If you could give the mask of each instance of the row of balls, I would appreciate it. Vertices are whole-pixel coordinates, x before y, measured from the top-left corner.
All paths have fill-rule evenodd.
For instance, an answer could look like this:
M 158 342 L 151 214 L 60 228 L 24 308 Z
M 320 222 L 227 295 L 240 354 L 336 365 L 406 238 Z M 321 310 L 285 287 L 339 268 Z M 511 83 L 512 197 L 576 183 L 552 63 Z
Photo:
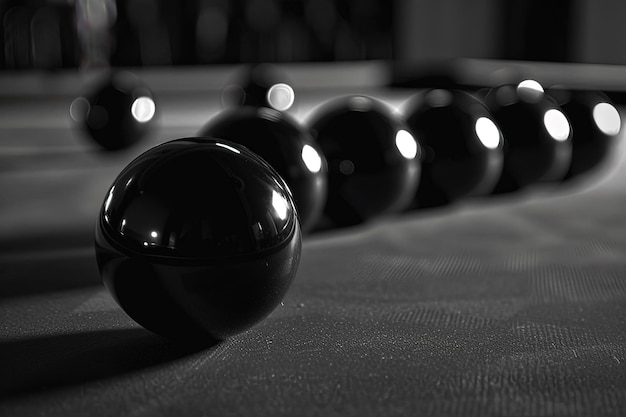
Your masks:
M 257 71 L 246 75 L 245 82 L 227 87 L 231 98 L 227 107 L 198 131 L 197 136 L 220 138 L 243 145 L 267 161 L 287 181 L 297 206 L 302 228 L 306 232 L 322 227 L 358 224 L 386 213 L 445 205 L 474 196 L 513 192 L 533 184 L 566 181 L 600 165 L 613 154 L 620 129 L 621 116 L 606 95 L 597 91 L 575 91 L 555 88 L 545 92 L 539 83 L 530 80 L 471 93 L 453 89 L 434 89 L 417 92 L 397 112 L 379 99 L 363 96 L 340 97 L 318 106 L 303 125 L 286 111 L 293 102 L 293 91 L 289 85 Z M 126 72 L 115 75 L 89 97 L 82 99 L 84 125 L 90 136 L 105 148 L 114 150 L 134 144 L 147 134 L 157 111 L 154 96 L 144 84 Z M 76 100 L 72 112 L 78 113 Z
M 168 141 L 143 153 L 122 170 L 106 193 L 96 227 L 96 257 L 104 283 L 127 314 L 150 331 L 172 339 L 212 343 L 242 332 L 264 319 L 280 304 L 296 275 L 301 255 L 303 232 L 314 230 L 322 217 L 341 225 L 360 223 L 387 213 L 449 203 L 468 196 L 511 192 L 538 182 L 557 182 L 585 171 L 606 158 L 619 132 L 619 112 L 599 93 L 585 93 L 602 99 L 587 101 L 589 125 L 595 128 L 581 143 L 590 143 L 591 148 L 580 147 L 588 166 L 575 164 L 578 126 L 567 118 L 564 106 L 530 82 L 480 92 L 478 97 L 459 90 L 435 89 L 421 92 L 409 100 L 401 113 L 395 112 L 385 103 L 372 97 L 358 96 L 341 97 L 318 106 L 304 126 L 289 114 L 265 104 L 232 106 L 215 116 L 194 137 Z M 132 109 L 138 98 L 149 97 L 144 94 L 126 101 L 132 118 L 141 129 L 150 121 L 139 122 L 150 111 Z M 104 107 L 104 102 L 88 101 L 84 119 L 88 121 L 93 108 Z

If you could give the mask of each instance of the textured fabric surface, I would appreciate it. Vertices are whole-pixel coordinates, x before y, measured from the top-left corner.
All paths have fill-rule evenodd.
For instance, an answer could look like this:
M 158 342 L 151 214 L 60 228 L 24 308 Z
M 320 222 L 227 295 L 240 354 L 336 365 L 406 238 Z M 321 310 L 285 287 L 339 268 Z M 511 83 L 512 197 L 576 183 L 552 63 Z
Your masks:
M 298 277 L 283 303 L 270 317 L 249 331 L 206 349 L 180 346 L 146 332 L 124 315 L 100 283 L 89 247 L 1 259 L 4 295 L 0 300 L 0 415 L 131 415 L 135 416 L 286 415 L 414 415 L 515 416 L 626 415 L 626 194 L 607 190 L 480 201 L 457 208 L 406 214 L 361 227 L 306 236 Z M 34 287 L 11 293 L 10 287 L 47 281 L 42 291 Z
M 590 178 L 591 188 L 561 188 L 469 203 L 456 208 L 411 213 L 357 228 L 330 231 L 305 237 L 301 264 L 295 281 L 280 308 L 254 328 L 219 344 L 201 349 L 180 345 L 151 334 L 126 317 L 100 283 L 92 245 L 95 218 L 107 189 L 120 169 L 136 155 L 137 149 L 106 157 L 95 153 L 68 123 L 67 111 L 70 101 L 54 104 L 39 97 L 33 102 L 10 102 L 0 132 L 0 416 L 391 416 L 395 415 L 504 416 L 626 416 L 626 166 L 621 155 L 606 183 Z M 219 103 L 218 97 L 177 95 L 175 99 L 161 101 L 165 125 L 147 146 L 166 139 L 193 135 L 206 121 L 212 103 Z M 300 104 L 313 106 L 338 90 L 315 92 Z

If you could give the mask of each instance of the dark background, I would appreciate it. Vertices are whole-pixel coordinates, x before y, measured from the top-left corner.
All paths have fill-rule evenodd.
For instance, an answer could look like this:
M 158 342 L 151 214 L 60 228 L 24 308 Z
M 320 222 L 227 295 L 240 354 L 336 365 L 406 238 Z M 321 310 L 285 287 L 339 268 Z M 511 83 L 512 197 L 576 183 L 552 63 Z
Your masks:
M 453 57 L 611 64 L 626 64 L 626 52 L 619 46 L 626 35 L 622 20 L 626 13 L 626 4 L 617 0 L 510 0 L 447 0 L 439 1 L 417 0 L 316 0 L 188 0 L 176 1 L 122 0 L 26 1 L 5 0 L 0 3 L 0 43 L 4 46 L 0 59 L 0 68 L 8 70 L 29 69 L 86 68 L 105 66 L 152 66 L 224 64 L 247 62 L 317 62 L 367 60 L 427 60 Z

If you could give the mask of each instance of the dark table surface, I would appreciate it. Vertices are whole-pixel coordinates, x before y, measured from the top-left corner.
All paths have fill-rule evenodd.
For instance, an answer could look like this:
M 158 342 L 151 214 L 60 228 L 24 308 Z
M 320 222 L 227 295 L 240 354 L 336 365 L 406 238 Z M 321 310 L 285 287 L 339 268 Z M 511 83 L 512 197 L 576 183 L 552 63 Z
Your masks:
M 201 348 L 180 345 L 151 334 L 126 317 L 100 282 L 92 246 L 94 222 L 105 192 L 118 171 L 143 148 L 168 138 L 192 135 L 212 109 L 201 95 L 173 95 L 164 100 L 163 125 L 148 143 L 117 155 L 102 155 L 81 138 L 67 119 L 68 97 L 51 99 L 26 98 L 20 106 L 4 104 L 0 113 L 0 212 L 0 415 L 188 416 L 231 415 L 512 415 L 626 415 L 626 169 L 622 161 L 623 145 L 606 168 L 569 186 L 547 185 L 507 197 L 475 199 L 457 206 L 386 217 L 368 225 L 305 235 L 302 259 L 297 278 L 283 302 L 267 319 L 248 331 L 213 346 Z M 327 92 L 311 98 L 298 109 L 303 114 Z M 398 99 L 397 93 L 381 92 L 381 97 Z

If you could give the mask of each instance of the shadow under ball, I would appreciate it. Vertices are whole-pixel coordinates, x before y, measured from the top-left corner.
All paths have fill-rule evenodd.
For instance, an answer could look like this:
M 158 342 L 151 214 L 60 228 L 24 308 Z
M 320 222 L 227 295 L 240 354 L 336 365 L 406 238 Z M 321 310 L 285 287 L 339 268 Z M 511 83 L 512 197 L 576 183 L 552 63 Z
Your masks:
M 95 243 L 98 266 L 105 285 L 125 312 L 145 328 L 168 338 L 197 342 L 214 342 L 250 328 L 271 313 L 283 298 L 296 274 L 301 254 L 301 231 L 292 198 L 284 181 L 266 162 L 248 150 L 236 144 L 221 140 L 189 138 L 171 141 L 150 149 L 130 163 L 114 181 L 105 199 L 97 222 Z
M 618 143 L 618 138 L 621 128 L 621 117 L 619 112 L 607 95 L 599 91 L 574 90 L 563 88 L 553 88 L 548 90 L 548 94 L 555 98 L 570 121 L 573 130 L 572 143 L 572 154 L 571 163 L 564 180 L 574 178 L 600 167 L 609 160 L 616 151 Z
M 376 99 L 363 96 L 351 96 L 332 100 L 316 109 L 308 122 L 309 130 L 326 157 L 329 166 L 328 195 L 324 213 L 334 224 L 341 226 L 355 225 L 384 214 L 404 210 L 413 199 L 418 185 L 420 171 L 419 146 L 404 123 L 392 113 L 385 104 Z
M 494 191 L 496 194 L 516 191 L 534 184 L 561 181 L 565 176 L 571 164 L 572 150 L 572 130 L 569 122 L 554 99 L 540 90 L 512 85 L 504 85 L 490 91 L 485 98 L 485 103 L 493 116 L 504 137 L 504 164 L 502 176 Z
M 323 210 L 327 194 L 327 164 L 321 150 L 307 131 L 294 119 L 289 115 L 269 108 L 245 106 L 224 110 L 199 131 L 199 136 L 217 137 L 241 144 L 263 158 L 281 175 L 288 185 L 292 193 L 300 219 L 300 224 L 303 231 L 309 231 L 315 226 Z
M 91 87 L 89 93 L 84 97 L 80 98 L 85 108 L 81 117 L 81 124 L 90 137 L 102 148 L 109 151 L 114 151 L 130 147 L 138 143 L 152 131 L 156 123 L 157 117 L 157 108 L 154 96 L 150 88 L 138 76 L 126 71 L 116 71 L 100 80 L 96 85 Z M 77 101 L 72 104 L 74 108 Z
M 416 95 L 409 100 L 404 111 L 407 124 L 423 148 L 421 177 L 414 204 L 415 207 L 431 207 L 449 204 L 464 198 L 490 194 L 500 179 L 503 167 L 503 141 L 501 133 L 488 109 L 478 100 L 469 94 L 459 90 L 433 89 Z

